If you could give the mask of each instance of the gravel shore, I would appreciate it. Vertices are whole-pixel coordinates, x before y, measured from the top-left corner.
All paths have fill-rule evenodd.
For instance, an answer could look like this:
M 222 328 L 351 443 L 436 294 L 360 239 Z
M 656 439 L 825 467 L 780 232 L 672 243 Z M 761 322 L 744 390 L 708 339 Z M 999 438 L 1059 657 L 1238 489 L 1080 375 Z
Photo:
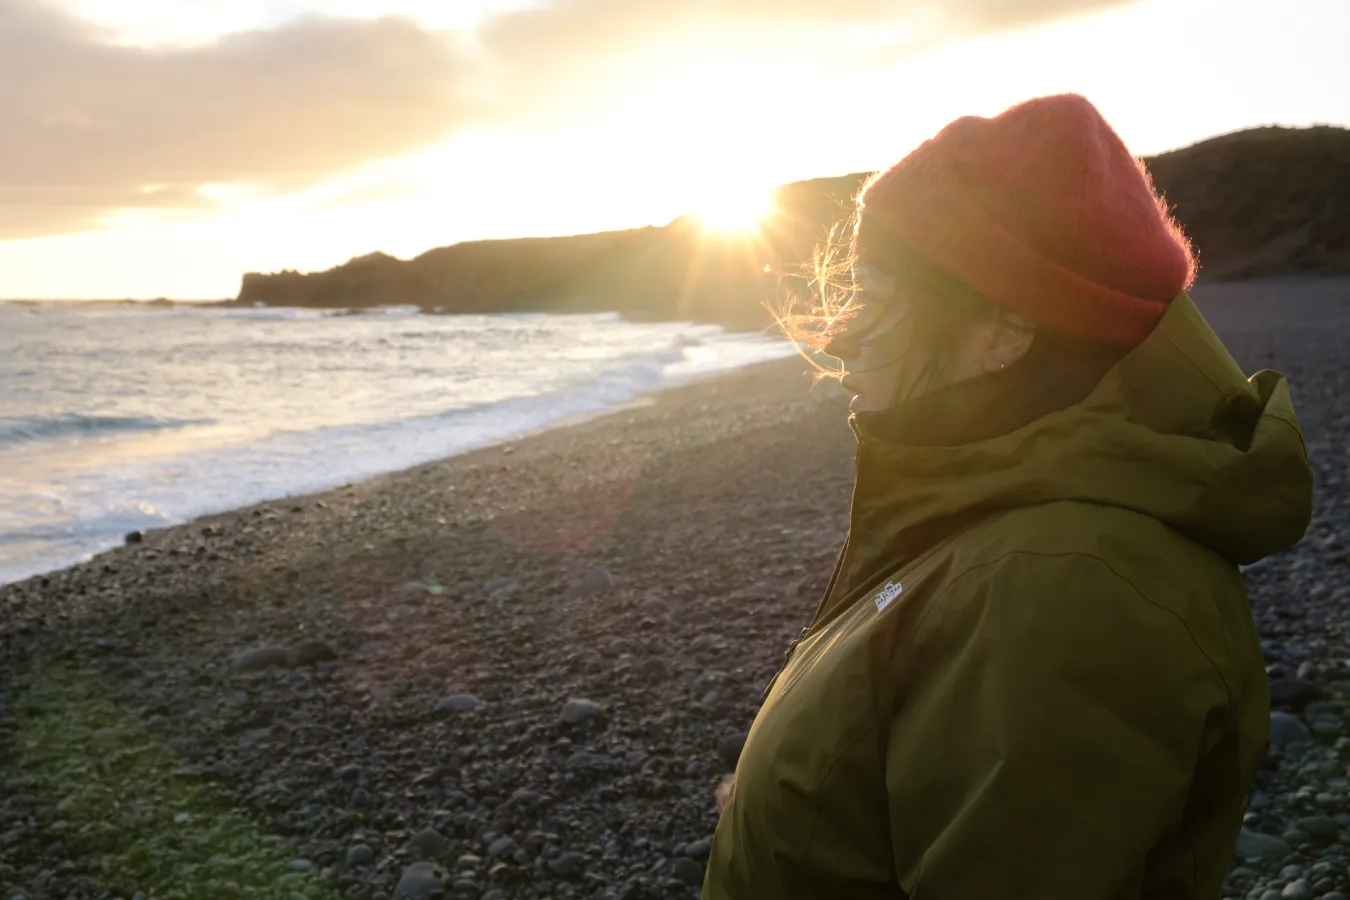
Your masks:
M 853 452 L 843 393 L 829 383 L 812 389 L 803 362 L 790 359 L 676 390 L 606 417 L 321 494 L 286 499 L 156 532 L 75 568 L 0 589 L 0 884 L 3 898 L 194 897 L 417 898 L 695 898 L 716 819 L 712 788 L 730 765 L 785 646 L 810 616 L 846 528 Z M 1275 746 L 1263 772 L 1226 897 L 1331 897 L 1350 890 L 1350 522 L 1350 400 L 1350 282 L 1287 281 L 1201 288 L 1196 298 L 1246 370 L 1274 366 L 1289 374 L 1318 475 L 1315 520 L 1303 543 L 1247 572 L 1273 682 Z

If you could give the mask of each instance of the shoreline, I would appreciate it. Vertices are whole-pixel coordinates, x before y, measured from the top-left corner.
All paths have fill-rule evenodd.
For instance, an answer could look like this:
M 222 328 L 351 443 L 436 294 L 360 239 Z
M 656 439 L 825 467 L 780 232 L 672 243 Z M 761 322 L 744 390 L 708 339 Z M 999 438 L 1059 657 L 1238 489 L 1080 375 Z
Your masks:
M 603 380 L 576 388 L 560 387 L 538 397 L 530 395 L 507 399 L 489 409 L 490 418 L 475 425 L 476 436 L 465 441 L 455 431 L 441 437 L 441 447 L 425 451 L 430 444 L 411 451 L 403 446 L 408 436 L 396 429 L 419 429 L 426 423 L 442 421 L 442 431 L 454 424 L 455 415 L 433 414 L 381 423 L 381 427 L 396 430 L 383 436 L 388 454 L 375 450 L 368 460 L 342 462 L 331 477 L 311 477 L 295 467 L 276 469 L 271 484 L 249 483 L 233 497 L 226 496 L 231 488 L 203 470 L 191 485 L 191 492 L 170 498 L 169 506 L 177 505 L 185 515 L 163 516 L 156 511 L 154 523 L 125 522 L 119 530 L 87 528 L 90 519 L 72 519 L 65 523 L 74 532 L 85 530 L 86 536 L 67 547 L 57 538 L 48 544 L 38 543 L 36 553 L 0 564 L 0 587 L 79 565 L 119 547 L 129 536 L 162 530 L 266 503 L 307 496 L 440 460 L 533 437 L 555 429 L 574 427 L 595 417 L 621 413 L 647 403 L 664 392 L 735 373 L 746 368 L 794 357 L 781 355 L 709 372 L 677 371 L 665 374 L 658 383 L 626 389 L 630 399 L 620 400 L 586 394 L 607 387 Z M 108 508 L 129 507 L 146 496 L 135 492 L 128 501 L 120 497 L 104 498 Z M 272 433 L 240 445 L 266 447 L 278 437 Z M 537 408 L 523 421 L 519 405 L 534 402 Z M 320 427 L 319 431 L 370 428 L 375 425 Z M 207 446 L 206 453 L 226 452 L 227 448 Z M 153 498 L 155 485 L 143 485 Z M 473 444 L 465 449 L 453 449 L 464 442 Z M 459 416 L 475 412 L 461 409 Z M 22 526 L 14 535 L 23 536 Z
M 712 790 L 733 761 L 784 648 L 811 614 L 846 529 L 854 446 L 842 390 L 811 386 L 804 361 L 789 358 L 662 391 L 645 406 L 306 496 L 274 501 L 165 529 L 74 568 L 0 588 L 0 819 L 0 882 L 37 897 L 228 896 L 387 899 L 422 859 L 444 871 L 453 895 L 488 900 L 693 900 L 716 818 Z M 1307 895 L 1329 898 L 1350 886 L 1350 467 L 1350 360 L 1350 280 L 1335 304 L 1284 286 L 1243 294 L 1239 316 L 1211 316 L 1244 370 L 1273 367 L 1289 375 L 1317 474 L 1315 519 L 1304 542 L 1245 573 L 1277 703 L 1277 741 L 1255 787 L 1244 845 L 1223 895 L 1234 899 L 1306 880 Z M 1226 296 L 1206 287 L 1197 301 L 1208 315 Z
M 227 509 L 206 512 L 152 529 L 139 529 L 124 535 L 122 543 L 113 545 L 66 564 L 10 581 L 0 581 L 0 590 L 39 578 L 49 578 L 82 566 L 94 564 L 101 558 L 122 548 L 142 543 L 147 536 L 190 527 L 198 523 L 248 514 L 255 509 L 293 501 L 302 505 L 305 501 L 320 502 L 324 496 L 351 489 L 375 480 L 391 477 L 481 451 L 490 451 L 555 431 L 580 426 L 599 418 L 649 406 L 660 393 L 689 385 L 670 385 L 604 410 L 582 413 L 520 434 L 494 441 L 456 453 L 385 472 L 380 472 L 346 483 L 320 489 L 282 495 Z M 733 373 L 720 373 L 705 380 Z

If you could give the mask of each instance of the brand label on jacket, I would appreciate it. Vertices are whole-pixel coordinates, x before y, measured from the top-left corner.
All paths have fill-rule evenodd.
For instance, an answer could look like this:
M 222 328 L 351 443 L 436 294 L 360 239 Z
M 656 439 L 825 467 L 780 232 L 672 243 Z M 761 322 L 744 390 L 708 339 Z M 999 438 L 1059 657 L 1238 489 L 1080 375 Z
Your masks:
M 897 582 L 888 582 L 875 597 L 875 602 L 878 612 L 884 610 L 896 597 L 900 595 L 903 589 L 901 583 Z

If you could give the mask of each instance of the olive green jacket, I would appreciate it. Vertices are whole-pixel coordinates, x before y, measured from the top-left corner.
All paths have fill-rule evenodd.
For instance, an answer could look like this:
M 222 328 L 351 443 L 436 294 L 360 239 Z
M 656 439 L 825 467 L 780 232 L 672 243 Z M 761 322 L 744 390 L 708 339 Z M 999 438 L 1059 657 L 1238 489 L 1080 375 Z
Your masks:
M 1269 740 L 1269 694 L 1258 637 L 1238 567 L 1296 543 L 1310 520 L 1312 475 L 1285 381 L 1272 371 L 1246 379 L 1186 294 L 1181 294 L 1151 336 L 1112 368 L 1085 399 L 996 437 L 956 446 L 916 446 L 860 435 L 850 538 L 823 606 L 772 683 L 749 735 L 715 839 L 703 889 L 704 900 L 897 900 L 1103 900 L 1119 898 L 1217 898 L 1232 854 L 1248 791 Z

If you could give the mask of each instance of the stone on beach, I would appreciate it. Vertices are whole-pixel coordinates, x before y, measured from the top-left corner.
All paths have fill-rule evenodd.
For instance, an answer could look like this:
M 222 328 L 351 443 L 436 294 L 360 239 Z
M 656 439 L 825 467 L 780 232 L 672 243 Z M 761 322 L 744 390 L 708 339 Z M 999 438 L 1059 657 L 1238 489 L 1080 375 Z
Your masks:
M 702 884 L 704 877 L 704 866 L 688 858 L 682 857 L 676 859 L 673 865 L 672 874 L 678 879 L 690 885 L 697 886 Z
M 1284 887 L 1279 896 L 1288 900 L 1303 900 L 1312 896 L 1312 891 L 1307 879 L 1299 879 L 1290 883 Z
M 587 860 L 585 856 L 573 851 L 565 852 L 554 858 L 546 861 L 546 867 L 557 875 L 570 876 L 580 873 L 585 867 Z
M 1306 743 L 1311 740 L 1311 735 L 1305 725 L 1295 716 L 1288 713 L 1276 711 L 1271 713 L 1270 738 L 1270 745 L 1272 752 L 1277 752 L 1289 746 Z
M 403 872 L 395 888 L 393 895 L 394 900 L 426 900 L 435 894 L 444 892 L 448 881 L 445 871 L 433 862 L 423 861 L 408 866 Z
M 706 861 L 710 854 L 711 850 L 711 839 L 703 839 L 688 844 L 683 850 L 682 855 L 687 856 L 695 860 Z
M 449 853 L 452 847 L 451 842 L 434 829 L 424 829 L 412 837 L 409 841 L 409 847 L 420 853 L 424 859 L 440 859 Z
M 1344 732 L 1344 722 L 1339 716 L 1323 714 L 1312 719 L 1310 729 L 1313 734 L 1324 737 L 1336 737 Z
M 565 703 L 561 712 L 561 717 L 564 722 L 574 724 L 599 718 L 604 716 L 606 710 L 602 704 L 588 699 L 580 698 L 572 698 Z
M 1339 830 L 1337 823 L 1327 816 L 1311 816 L 1300 818 L 1293 825 L 1299 830 L 1312 836 L 1331 837 L 1335 836 Z
M 568 590 L 568 596 L 574 598 L 588 598 L 603 594 L 613 589 L 614 585 L 612 577 L 608 571 L 602 568 L 594 568 L 585 572 L 581 579 Z
M 269 668 L 286 666 L 290 663 L 287 648 L 279 646 L 268 646 L 240 652 L 231 659 L 232 668 L 240 672 L 254 672 Z
M 489 856 L 496 858 L 508 858 L 513 856 L 518 849 L 518 846 L 512 838 L 504 836 L 498 838 L 492 842 L 488 849 Z
M 1312 702 L 1323 699 L 1326 695 L 1325 689 L 1314 683 L 1298 677 L 1272 679 L 1270 683 L 1270 697 L 1272 707 L 1283 707 L 1299 711 Z
M 329 644 L 321 640 L 311 639 L 289 646 L 272 645 L 243 651 L 235 655 L 231 661 L 231 667 L 238 672 L 255 672 L 270 668 L 306 666 L 337 659 L 337 653 Z
M 491 580 L 483 585 L 483 592 L 492 602 L 501 602 L 509 599 L 519 592 L 519 584 L 515 579 L 508 577 L 502 577 Z
M 1287 857 L 1292 851 L 1291 847 L 1282 839 L 1243 828 L 1240 831 L 1236 846 L 1236 855 L 1244 859 L 1281 859 Z
M 722 737 L 718 745 L 718 755 L 725 768 L 734 772 L 748 735 L 742 731 Z
M 309 639 L 301 642 L 287 649 L 287 664 L 291 666 L 305 666 L 327 661 L 337 660 L 338 656 L 333 647 L 324 641 L 316 639 Z
M 482 706 L 482 702 L 477 697 L 467 694 L 453 693 L 441 697 L 436 704 L 436 710 L 440 712 L 467 712 L 475 710 Z
M 643 677 L 654 680 L 666 678 L 670 672 L 670 667 L 664 660 L 659 657 L 653 656 L 645 659 L 638 665 L 637 670 Z

